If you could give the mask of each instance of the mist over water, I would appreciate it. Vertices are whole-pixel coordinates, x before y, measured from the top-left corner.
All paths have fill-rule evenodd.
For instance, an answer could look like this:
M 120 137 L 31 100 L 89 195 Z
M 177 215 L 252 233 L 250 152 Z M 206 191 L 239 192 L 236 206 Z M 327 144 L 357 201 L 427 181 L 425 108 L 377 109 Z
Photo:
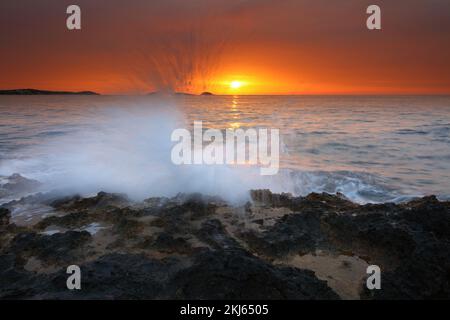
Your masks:
M 6 176 L 16 173 L 42 181 L 44 189 L 86 195 L 101 191 L 126 193 L 133 199 L 139 200 L 152 196 L 173 196 L 180 192 L 188 193 L 195 192 L 220 196 L 226 200 L 241 203 L 249 198 L 248 190 L 266 188 L 276 192 L 290 192 L 296 195 L 305 195 L 311 192 L 340 192 L 357 202 L 370 202 L 397 201 L 413 196 L 436 194 L 442 198 L 450 196 L 450 99 L 446 97 L 268 97 L 222 96 L 210 97 L 186 96 L 162 99 L 153 97 L 19 97 L 0 97 L 0 175 Z M 171 132 L 177 128 L 190 128 L 194 121 L 202 121 L 205 128 L 279 128 L 282 136 L 281 169 L 276 176 L 261 176 L 257 166 L 243 166 L 173 165 L 170 154 L 174 143 L 170 141 Z
M 174 165 L 171 160 L 171 151 L 174 144 L 170 139 L 173 130 L 180 128 L 189 128 L 190 125 L 177 107 L 177 100 L 168 98 L 162 100 L 158 98 L 146 102 L 130 101 L 120 101 L 120 108 L 105 101 L 93 108 L 88 101 L 74 101 L 81 109 L 88 108 L 85 120 L 78 123 L 71 122 L 48 127 L 41 127 L 33 135 L 34 142 L 23 148 L 19 148 L 10 154 L 2 154 L 3 158 L 0 164 L 0 174 L 6 176 L 16 172 L 44 183 L 44 190 L 58 190 L 64 193 L 76 193 L 87 195 L 101 191 L 125 193 L 135 200 L 142 200 L 150 196 L 173 196 L 179 193 L 190 193 L 197 192 L 213 195 L 219 195 L 230 202 L 241 202 L 248 199 L 248 190 L 263 183 L 257 168 L 217 165 L 212 166 L 200 165 Z M 57 113 L 62 110 L 50 108 L 42 110 L 35 110 L 37 116 L 48 116 L 48 113 Z M 88 116 L 95 113 L 95 120 Z M 65 115 L 59 120 L 66 122 Z M 76 114 L 80 110 L 69 110 Z M 31 137 L 22 137 L 26 140 Z
M 245 195 L 245 184 L 240 180 L 238 171 L 222 166 L 209 167 L 203 166 L 177 166 L 171 163 L 171 149 L 174 143 L 170 141 L 171 132 L 178 127 L 186 127 L 183 117 L 177 110 L 175 100 L 155 100 L 150 104 L 123 101 L 120 108 L 105 104 L 96 111 L 97 123 L 87 123 L 71 124 L 79 127 L 75 130 L 66 130 L 64 126 L 56 125 L 59 129 L 41 128 L 44 132 L 36 133 L 35 138 L 44 140 L 17 151 L 17 158 L 1 161 L 0 174 L 8 175 L 17 172 L 43 182 L 47 190 L 56 189 L 70 193 L 91 194 L 102 190 L 110 192 L 123 192 L 138 201 L 150 196 L 173 196 L 180 192 L 199 192 L 222 195 L 229 201 L 242 200 Z

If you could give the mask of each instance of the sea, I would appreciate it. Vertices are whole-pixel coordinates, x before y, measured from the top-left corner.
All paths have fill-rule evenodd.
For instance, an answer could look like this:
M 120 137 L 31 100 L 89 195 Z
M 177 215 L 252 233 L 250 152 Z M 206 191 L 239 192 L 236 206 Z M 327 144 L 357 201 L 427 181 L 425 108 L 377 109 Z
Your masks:
M 443 200 L 450 199 L 450 96 L 199 96 L 178 94 L 174 95 L 120 96 L 105 95 L 93 96 L 64 95 L 34 96 L 0 96 L 0 182 L 15 173 L 42 183 L 41 191 L 56 191 L 89 195 L 100 191 L 126 193 L 131 199 L 139 200 L 156 196 L 173 196 L 177 194 L 197 192 L 220 197 L 231 202 L 248 201 L 250 189 L 268 189 L 274 192 L 287 192 L 297 196 L 304 196 L 312 192 L 340 193 L 358 203 L 400 202 L 426 195 L 434 195 Z M 175 143 L 171 138 L 173 131 L 179 128 L 192 129 L 194 121 L 202 121 L 203 129 L 278 129 L 280 133 L 280 169 L 276 175 L 262 177 L 257 165 L 175 165 L 171 159 L 171 152 Z

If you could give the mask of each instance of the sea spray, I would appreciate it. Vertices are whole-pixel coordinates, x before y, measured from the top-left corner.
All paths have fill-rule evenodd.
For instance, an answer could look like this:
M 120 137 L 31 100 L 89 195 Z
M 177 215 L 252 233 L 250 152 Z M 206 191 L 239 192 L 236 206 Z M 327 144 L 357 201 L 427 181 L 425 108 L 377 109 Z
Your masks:
M 414 172 L 406 177 L 410 180 L 401 179 L 393 180 L 388 173 L 377 174 L 377 166 L 370 166 L 363 170 L 356 165 L 341 166 L 347 156 L 354 155 L 354 150 L 358 151 L 358 161 L 368 158 L 360 152 L 367 150 L 373 163 L 382 149 L 381 161 L 394 164 L 398 153 L 386 152 L 387 148 L 379 149 L 374 134 L 369 150 L 365 147 L 367 141 L 357 149 L 343 148 L 343 144 L 333 145 L 328 141 L 339 141 L 357 145 L 360 133 L 334 134 L 327 117 L 338 118 L 349 113 L 344 107 L 337 111 L 329 112 L 327 99 L 303 98 L 298 101 L 310 101 L 311 107 L 283 109 L 273 112 L 264 106 L 277 106 L 293 98 L 276 97 L 240 97 L 237 107 L 226 108 L 237 98 L 216 96 L 211 98 L 178 96 L 161 99 L 155 95 L 143 97 L 117 97 L 101 96 L 79 97 L 26 97 L 17 98 L 5 97 L 2 101 L 12 113 L 4 112 L 4 118 L 0 119 L 2 142 L 0 146 L 0 176 L 9 176 L 16 173 L 42 182 L 46 190 L 56 189 L 67 192 L 88 195 L 102 191 L 127 193 L 132 199 L 141 199 L 151 196 L 171 196 L 181 192 L 200 192 L 204 194 L 218 195 L 229 201 L 241 202 L 248 200 L 248 189 L 269 189 L 274 192 L 290 192 L 294 195 L 306 195 L 311 192 L 341 192 L 355 202 L 372 202 L 399 201 L 425 193 L 416 186 Z M 174 128 L 189 127 L 196 119 L 203 120 L 205 129 L 214 128 L 222 130 L 229 128 L 259 128 L 279 126 L 283 129 L 280 138 L 280 169 L 277 175 L 262 178 L 258 166 L 232 166 L 222 165 L 174 166 L 169 156 L 174 144 L 169 138 Z M 425 135 L 399 135 L 396 128 L 392 134 L 410 146 L 417 139 L 425 139 Z M 312 113 L 321 115 L 327 128 L 309 126 Z M 437 179 L 437 187 L 446 190 L 444 179 Z M 347 130 L 346 124 L 342 122 L 338 132 Z M 422 151 L 409 148 L 411 156 Z M 382 124 L 386 111 L 378 115 Z M 446 166 L 446 163 L 435 160 L 436 165 Z M 401 188 L 406 180 L 409 184 L 407 189 Z M 310 152 L 312 146 L 321 153 Z M 446 172 L 438 171 L 443 178 Z M 312 160 L 315 166 L 307 166 Z M 373 124 L 364 122 L 365 127 Z M 256 109 L 252 106 L 262 104 Z M 359 116 L 352 111 L 357 120 Z M 338 140 L 347 137 L 347 141 Z
M 248 190 L 254 187 L 263 186 L 257 167 L 241 167 L 222 165 L 177 166 L 171 162 L 171 151 L 174 144 L 170 139 L 172 131 L 179 127 L 184 121 L 173 100 L 161 100 L 157 105 L 131 104 L 119 108 L 111 107 L 102 109 L 97 116 L 99 120 L 95 126 L 63 135 L 45 143 L 33 147 L 33 158 L 12 160 L 2 164 L 0 172 L 6 175 L 17 172 L 40 181 L 49 189 L 64 190 L 69 193 L 91 194 L 100 191 L 127 193 L 132 199 L 141 200 L 150 196 L 172 196 L 180 192 L 186 193 L 199 192 L 206 194 L 218 195 L 229 201 L 240 202 L 248 200 Z

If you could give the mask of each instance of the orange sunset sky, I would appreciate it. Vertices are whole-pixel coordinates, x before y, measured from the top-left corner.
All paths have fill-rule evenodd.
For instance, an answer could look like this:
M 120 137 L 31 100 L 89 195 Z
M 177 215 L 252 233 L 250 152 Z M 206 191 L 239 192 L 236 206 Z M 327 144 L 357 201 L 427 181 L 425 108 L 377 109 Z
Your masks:
M 208 91 L 221 94 L 450 94 L 450 1 L 446 0 L 341 0 L 135 0 L 131 1 L 119 0 L 1 0 L 0 5 L 0 89 L 31 88 L 54 90 L 90 90 L 106 94 L 139 94 L 162 90 L 170 90 L 197 93 Z M 371 4 L 378 4 L 382 10 L 382 31 L 369 31 L 366 27 L 366 7 Z M 82 12 L 82 30 L 70 31 L 66 28 L 66 7 L 71 4 L 80 5 Z

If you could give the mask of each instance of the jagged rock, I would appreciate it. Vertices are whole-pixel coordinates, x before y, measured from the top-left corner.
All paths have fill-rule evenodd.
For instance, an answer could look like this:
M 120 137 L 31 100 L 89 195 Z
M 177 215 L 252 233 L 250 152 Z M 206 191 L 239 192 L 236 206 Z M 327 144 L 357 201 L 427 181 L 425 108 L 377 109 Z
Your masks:
M 214 214 L 217 206 L 221 201 L 220 199 L 212 197 L 206 197 L 199 194 L 193 194 L 191 195 L 178 195 L 159 208 L 157 215 L 158 219 L 151 222 L 152 226 L 164 228 L 166 232 L 173 234 L 181 234 L 192 233 L 192 229 L 189 222 L 206 218 Z
M 134 238 L 139 237 L 139 233 L 141 233 L 144 228 L 144 224 L 138 221 L 130 219 L 124 218 L 122 218 L 114 227 L 114 229 L 115 233 L 119 235 L 121 238 L 130 239 Z
M 208 220 L 202 223 L 200 230 L 196 234 L 198 238 L 208 244 L 215 249 L 223 249 L 236 248 L 241 247 L 235 239 L 234 239 L 227 233 L 219 219 L 211 219 L 213 220 Z
M 49 226 L 54 225 L 66 228 L 78 228 L 91 222 L 92 220 L 87 212 L 75 212 L 62 216 L 52 216 L 45 218 L 36 225 L 36 229 L 44 229 Z
M 9 224 L 9 221 L 11 217 L 11 214 L 9 210 L 5 208 L 1 208 L 0 206 L 0 226 L 4 226 Z
M 21 266 L 16 264 L 13 255 L 0 256 L 0 277 L 5 280 L 0 287 L 0 298 L 15 299 L 41 298 L 46 299 L 145 299 L 166 298 L 163 284 L 167 282 L 169 275 L 174 273 L 178 262 L 174 259 L 169 259 L 162 261 L 147 258 L 143 255 L 125 254 L 109 254 L 79 266 L 82 271 L 82 290 L 67 290 L 66 284 L 67 276 L 65 267 L 56 273 L 48 274 L 38 274 L 24 270 Z
M 242 232 L 241 236 L 248 244 L 251 249 L 261 254 L 271 257 L 280 257 L 292 254 L 304 254 L 315 251 L 319 247 L 324 246 L 325 235 L 321 230 L 319 214 L 307 212 L 308 213 L 298 213 L 286 215 L 279 219 L 274 226 L 268 228 L 261 235 L 253 231 Z
M 175 298 L 182 299 L 310 299 L 340 299 L 324 282 L 317 279 L 312 271 L 283 267 L 275 267 L 261 260 L 242 250 L 218 250 L 204 252 L 197 255 L 193 266 L 180 271 L 170 282 L 170 286 L 176 288 Z
M 358 207 L 358 205 L 352 202 L 345 197 L 341 194 L 333 195 L 326 193 L 322 193 L 320 194 L 316 193 L 312 193 L 301 199 L 296 201 L 301 205 L 296 208 L 299 209 L 307 209 L 305 208 L 314 209 L 323 209 L 337 212 L 345 210 L 350 210 Z
M 351 202 L 341 195 L 311 194 L 305 197 L 296 197 L 286 194 L 276 195 L 267 190 L 252 191 L 253 204 L 234 207 L 215 197 L 180 194 L 172 198 L 156 198 L 133 204 L 121 195 L 102 193 L 90 198 L 83 198 L 79 196 L 56 199 L 55 195 L 42 194 L 25 197 L 18 201 L 9 203 L 0 210 L 0 298 L 118 298 L 243 299 L 308 299 L 315 298 L 334 299 L 338 296 L 310 271 L 280 265 L 300 266 L 288 259 L 306 254 L 313 257 L 319 251 L 330 256 L 354 256 L 365 263 L 380 265 L 382 272 L 382 290 L 362 291 L 362 299 L 429 299 L 450 297 L 450 205 L 431 196 L 400 204 L 391 203 L 359 205 Z M 17 226 L 10 222 L 10 205 L 14 208 L 40 203 L 51 204 L 59 216 L 47 217 L 35 226 Z M 65 283 L 67 276 L 64 269 L 71 264 L 79 264 L 83 273 L 83 291 L 71 292 L 66 289 Z M 94 222 L 106 227 L 95 234 L 75 231 Z M 37 233 L 51 226 L 57 226 L 72 231 L 47 235 Z
M 366 261 L 386 267 L 393 267 L 406 257 L 412 254 L 416 246 L 410 226 L 403 224 L 398 221 L 396 223 L 385 215 L 377 213 L 368 214 L 352 216 L 353 215 L 328 215 L 323 217 L 322 221 L 327 225 L 329 237 L 331 242 L 342 251 L 352 252 L 359 256 L 366 257 Z
M 407 211 L 403 211 L 400 218 L 404 219 L 410 223 L 418 225 L 426 231 L 431 233 L 439 239 L 450 241 L 450 202 L 439 202 L 435 196 L 429 196 L 408 203 L 404 205 Z
M 251 190 L 250 195 L 252 200 L 261 204 L 273 207 L 290 207 L 293 201 L 295 201 L 291 194 L 287 193 L 277 194 L 272 193 L 269 189 L 262 190 Z
M 16 207 L 22 206 L 43 205 L 47 206 L 47 205 L 53 201 L 54 201 L 59 198 L 59 196 L 55 194 L 51 193 L 43 193 L 39 192 L 30 195 L 24 196 L 17 200 L 13 200 L 3 204 L 2 207 L 12 210 Z
M 22 266 L 16 263 L 16 258 L 14 254 L 0 254 L 0 277 L 2 280 L 0 284 L 0 299 L 25 299 L 36 298 L 43 293 L 49 291 L 50 283 L 49 279 L 45 275 L 37 274 L 24 270 Z
M 155 299 L 168 298 L 166 295 L 165 285 L 170 277 L 178 268 L 178 261 L 172 258 L 163 260 L 151 259 L 143 255 L 129 254 L 108 254 L 92 262 L 87 263 L 79 266 L 83 273 L 82 290 L 75 290 L 71 293 L 66 290 L 63 293 L 63 298 L 70 299 Z M 60 273 L 52 282 L 65 283 L 68 274 Z
M 263 205 L 274 208 L 284 207 L 289 208 L 294 211 L 299 211 L 307 209 L 322 209 L 322 211 L 327 210 L 348 210 L 352 208 L 356 208 L 358 205 L 353 203 L 341 194 L 333 195 L 325 193 L 317 194 L 319 193 L 312 193 L 305 197 L 294 197 L 289 193 L 274 194 L 269 190 L 266 189 L 262 190 L 250 190 L 251 199 L 259 205 Z
M 220 198 L 216 197 L 205 196 L 198 193 L 187 195 L 180 195 L 177 197 L 182 199 L 181 209 L 182 208 L 187 212 L 191 212 L 191 219 L 197 219 L 205 217 L 210 215 L 214 213 L 216 208 L 218 204 L 223 204 L 224 202 Z
M 77 250 L 83 247 L 91 238 L 89 232 L 83 231 L 79 232 L 75 231 L 68 231 L 64 233 L 58 233 L 51 235 L 43 235 L 32 232 L 24 233 L 20 233 L 13 238 L 7 252 L 11 254 L 16 254 L 23 262 L 30 257 L 35 257 L 47 264 L 54 264 L 67 263 L 72 264 L 79 259 L 79 256 L 82 256 L 82 252 L 77 252 Z
M 151 245 L 154 248 L 161 252 L 168 253 L 173 253 L 190 254 L 195 251 L 188 242 L 184 239 L 180 237 L 174 237 L 169 234 L 165 232 L 163 232 L 158 235 L 156 239 Z
M 78 195 L 72 197 L 68 197 L 54 201 L 50 205 L 55 208 L 59 210 L 72 211 L 79 210 L 83 210 L 90 209 L 88 210 L 103 209 L 109 207 L 123 207 L 129 205 L 129 201 L 126 195 L 122 194 L 107 193 L 103 192 L 99 192 L 95 197 L 87 198 L 82 198 Z
M 448 299 L 450 295 L 450 243 L 425 243 L 416 249 L 410 256 L 405 259 L 393 270 L 382 270 L 382 290 L 377 290 L 371 291 L 364 289 L 363 298 L 368 299 L 394 300 L 399 299 L 412 299 L 416 300 L 431 299 Z

